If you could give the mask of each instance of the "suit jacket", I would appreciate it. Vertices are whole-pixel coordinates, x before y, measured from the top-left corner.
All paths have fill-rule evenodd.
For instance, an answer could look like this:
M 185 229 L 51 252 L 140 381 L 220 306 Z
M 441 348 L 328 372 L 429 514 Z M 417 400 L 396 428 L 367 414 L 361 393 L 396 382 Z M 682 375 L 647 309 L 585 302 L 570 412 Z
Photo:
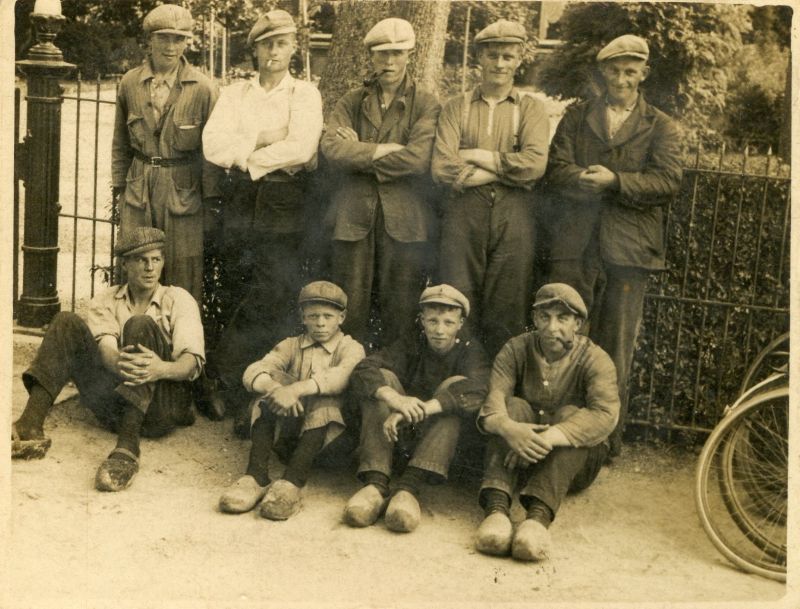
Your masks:
M 551 147 L 545 183 L 550 195 L 551 207 L 548 220 L 552 237 L 551 256 L 555 261 L 582 258 L 593 236 L 597 235 L 602 260 L 613 264 L 655 270 L 664 269 L 663 207 L 679 190 L 682 174 L 680 151 L 680 134 L 677 124 L 664 113 L 647 103 L 641 93 L 632 113 L 611 139 L 607 136 L 605 99 L 601 97 L 569 107 L 557 128 Z M 619 176 L 619 190 L 596 195 L 586 193 L 578 187 L 578 175 L 591 164 L 603 165 Z
M 357 89 L 349 92 L 339 100 L 328 122 L 326 132 L 321 139 L 321 150 L 332 166 L 339 181 L 326 217 L 329 225 L 333 225 L 333 238 L 337 240 L 356 241 L 364 238 L 372 228 L 378 203 L 382 205 L 386 230 L 393 239 L 402 242 L 420 242 L 430 240 L 434 235 L 434 215 L 430 200 L 430 186 L 429 169 L 435 131 L 440 105 L 433 95 L 417 89 L 415 84 L 408 81 L 382 116 L 377 85 Z M 372 157 L 378 143 L 398 143 L 405 146 L 404 150 L 392 153 L 373 162 Z M 351 127 L 359 135 L 359 142 L 348 141 L 335 136 L 339 126 Z

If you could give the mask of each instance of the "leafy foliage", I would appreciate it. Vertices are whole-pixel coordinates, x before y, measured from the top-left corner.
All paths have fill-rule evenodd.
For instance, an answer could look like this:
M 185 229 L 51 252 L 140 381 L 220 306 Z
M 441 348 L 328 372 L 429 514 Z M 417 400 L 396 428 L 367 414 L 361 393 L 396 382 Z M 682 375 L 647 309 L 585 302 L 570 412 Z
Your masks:
M 638 34 L 649 41 L 651 73 L 644 87 L 649 101 L 669 113 L 681 117 L 685 127 L 698 137 L 720 129 L 728 82 L 726 68 L 742 47 L 742 34 L 752 29 L 747 6 L 722 4 L 656 3 L 593 3 L 569 4 L 560 20 L 561 36 L 566 43 L 544 59 L 536 81 L 546 94 L 563 98 L 584 98 L 599 92 L 599 81 L 595 66 L 596 53 L 615 37 L 628 33 Z

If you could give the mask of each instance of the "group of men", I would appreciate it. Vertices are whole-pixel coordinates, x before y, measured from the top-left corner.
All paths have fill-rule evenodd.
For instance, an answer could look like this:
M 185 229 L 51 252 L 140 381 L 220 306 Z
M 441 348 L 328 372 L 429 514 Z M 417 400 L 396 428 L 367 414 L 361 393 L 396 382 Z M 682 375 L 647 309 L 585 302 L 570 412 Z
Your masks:
M 255 23 L 248 38 L 259 71 L 254 80 L 236 83 L 217 94 L 213 84 L 182 57 L 194 25 L 190 13 L 177 5 L 159 5 L 144 18 L 151 50 L 145 63 L 125 74 L 119 89 L 113 148 L 113 188 L 120 210 L 119 254 L 127 281 L 95 297 L 87 324 L 72 314 L 58 314 L 24 380 L 31 396 L 11 438 L 16 456 L 43 456 L 49 445 L 42 426 L 60 388 L 71 378 L 99 420 L 118 433 L 118 444 L 96 473 L 98 490 L 125 489 L 138 469 L 139 435 L 158 435 L 193 421 L 190 382 L 205 374 L 216 379 L 223 390 L 208 399 L 218 415 L 231 410 L 253 441 L 247 473 L 219 501 L 223 511 L 244 512 L 261 502 L 264 517 L 282 520 L 296 511 L 311 461 L 332 437 L 328 430 L 345 424 L 331 401 L 309 413 L 308 399 L 350 390 L 362 413 L 359 475 L 366 486 L 349 501 L 344 519 L 353 526 L 371 525 L 385 510 L 389 528 L 409 532 L 418 524 L 420 484 L 445 479 L 464 419 L 488 436 L 480 501 L 486 516 L 477 534 L 480 551 L 537 561 L 548 554 L 547 530 L 567 490 L 587 487 L 609 454 L 619 454 L 628 379 L 648 273 L 664 266 L 662 206 L 677 191 L 681 177 L 678 130 L 672 120 L 646 102 L 638 88 L 648 75 L 648 45 L 638 36 L 624 35 L 610 42 L 596 55 L 605 95 L 569 107 L 550 144 L 548 115 L 542 102 L 513 86 L 527 37 L 522 25 L 500 19 L 474 37 L 482 81 L 474 90 L 440 105 L 433 94 L 419 89 L 406 72 L 416 39 L 410 23 L 394 17 L 377 23 L 364 38 L 374 72 L 364 85 L 340 98 L 324 128 L 320 93 L 288 72 L 297 45 L 295 21 L 283 10 L 271 10 Z M 206 362 L 198 304 L 202 294 L 204 233 L 211 227 L 210 208 L 222 208 L 222 229 L 215 244 L 238 292 L 219 344 Z M 301 287 L 304 231 L 323 222 L 331 236 L 330 278 Z M 308 184 L 320 150 L 334 171 L 325 217 L 313 217 Z M 271 483 L 265 468 L 277 427 L 290 432 L 289 476 Z M 550 282 L 533 294 L 536 229 L 550 232 Z M 397 484 L 392 483 L 392 451 L 410 434 L 416 447 Z M 515 532 L 508 514 L 515 487 L 528 514 Z M 535 210 L 542 189 L 549 198 L 546 226 L 537 228 Z M 298 307 L 305 333 L 286 343 L 295 332 Z M 350 350 L 344 369 L 337 358 L 343 342 Z M 378 328 L 375 353 L 362 352 Z M 431 275 L 441 284 L 424 288 Z

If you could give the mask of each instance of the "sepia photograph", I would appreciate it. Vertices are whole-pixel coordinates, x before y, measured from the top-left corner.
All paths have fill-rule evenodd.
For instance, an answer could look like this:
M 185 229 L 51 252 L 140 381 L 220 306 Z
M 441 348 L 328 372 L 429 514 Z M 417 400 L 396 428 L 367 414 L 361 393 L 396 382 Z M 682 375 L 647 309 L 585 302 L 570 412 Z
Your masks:
M 791 293 L 793 160 L 799 158 L 792 117 L 798 93 L 796 2 L 390 0 L 0 0 L 0 297 L 0 435 L 0 609 L 202 608 L 723 607 L 800 607 L 797 390 L 789 324 L 799 298 Z

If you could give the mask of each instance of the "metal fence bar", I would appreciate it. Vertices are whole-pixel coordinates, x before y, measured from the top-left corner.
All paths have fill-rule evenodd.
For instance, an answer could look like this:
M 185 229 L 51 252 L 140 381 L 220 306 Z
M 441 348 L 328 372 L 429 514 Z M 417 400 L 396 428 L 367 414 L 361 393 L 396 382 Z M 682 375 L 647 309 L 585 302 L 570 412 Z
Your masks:
M 72 251 L 72 281 L 71 310 L 75 311 L 76 299 L 77 254 L 77 240 L 79 188 L 80 160 L 79 154 L 80 150 L 81 88 L 82 81 L 80 72 L 78 72 L 76 78 L 76 106 L 75 149 L 74 190 L 73 246 Z
M 90 297 L 94 297 L 95 293 L 95 285 L 94 278 L 96 267 L 96 242 L 97 220 L 97 201 L 98 179 L 98 155 L 99 133 L 99 117 L 101 85 L 100 75 L 96 78 L 95 101 L 94 144 L 93 167 L 93 195 L 92 214 L 93 218 L 92 223 L 92 244 L 90 286 Z
M 13 233 L 12 276 L 12 309 L 14 318 L 16 318 L 17 306 L 19 299 L 19 267 L 20 233 L 19 229 L 20 217 L 20 201 L 19 176 L 16 171 L 19 166 L 18 158 L 15 162 L 15 174 L 13 182 Z M 19 87 L 15 87 L 14 92 L 14 147 L 18 147 L 20 139 L 20 128 L 21 92 Z

